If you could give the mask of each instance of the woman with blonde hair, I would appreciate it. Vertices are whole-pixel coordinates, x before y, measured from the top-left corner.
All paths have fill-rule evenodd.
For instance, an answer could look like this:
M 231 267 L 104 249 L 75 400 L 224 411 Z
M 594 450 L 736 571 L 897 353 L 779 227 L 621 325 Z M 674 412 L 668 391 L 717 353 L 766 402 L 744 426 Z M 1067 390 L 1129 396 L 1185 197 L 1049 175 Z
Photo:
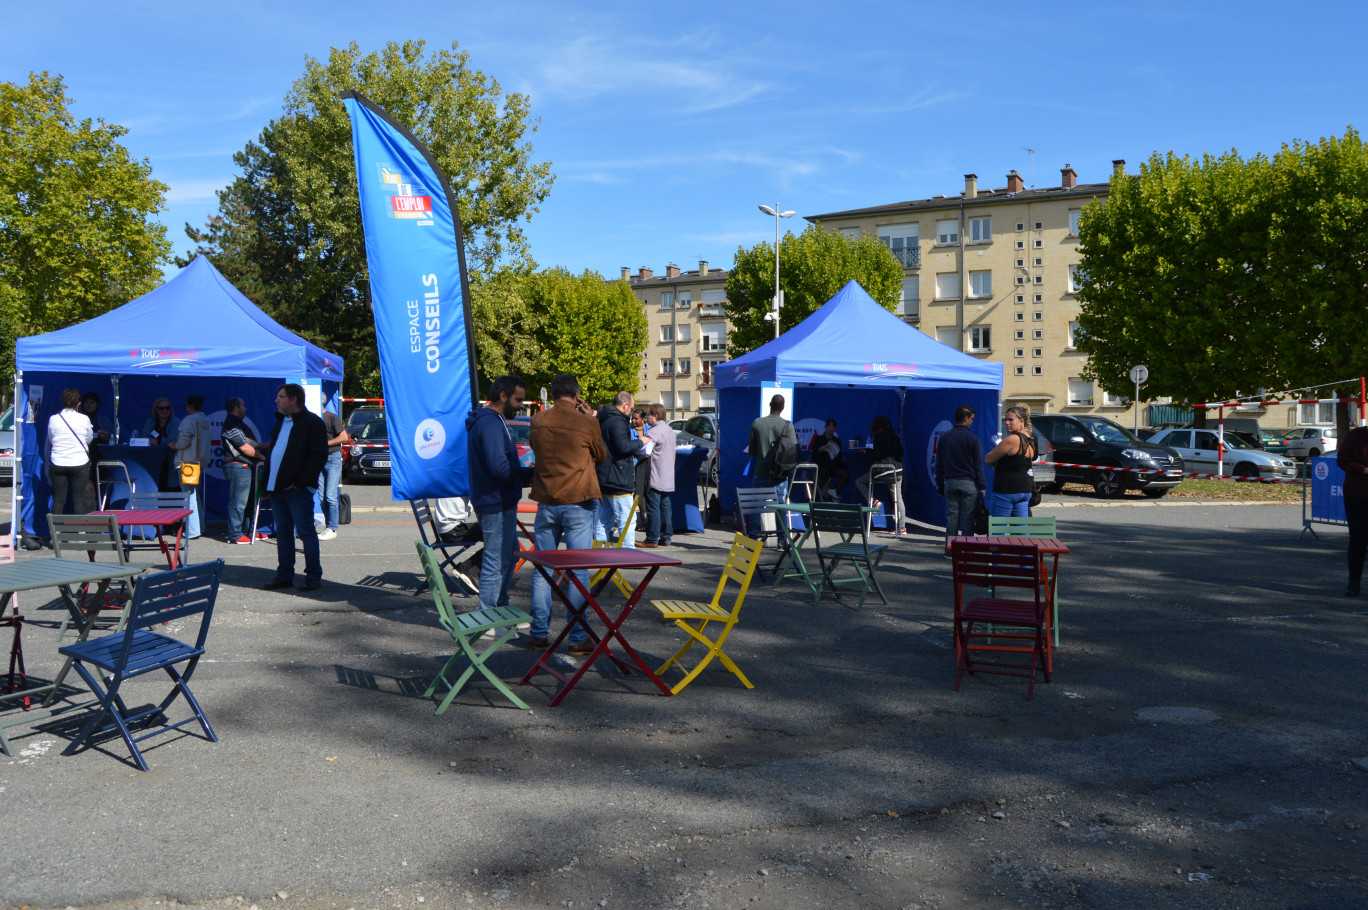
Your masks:
M 1003 418 L 1004 434 L 1000 443 L 985 456 L 986 463 L 995 468 L 993 486 L 988 503 L 990 514 L 995 517 L 1027 517 L 1033 489 L 1033 473 L 1032 464 L 1039 451 L 1038 442 L 1031 427 L 1029 407 L 1014 406 L 1007 409 Z
M 180 421 L 174 415 L 171 403 L 166 397 L 160 397 L 153 403 L 152 414 L 143 426 L 143 435 L 147 437 L 152 445 L 161 445 L 174 444 L 178 438 Z

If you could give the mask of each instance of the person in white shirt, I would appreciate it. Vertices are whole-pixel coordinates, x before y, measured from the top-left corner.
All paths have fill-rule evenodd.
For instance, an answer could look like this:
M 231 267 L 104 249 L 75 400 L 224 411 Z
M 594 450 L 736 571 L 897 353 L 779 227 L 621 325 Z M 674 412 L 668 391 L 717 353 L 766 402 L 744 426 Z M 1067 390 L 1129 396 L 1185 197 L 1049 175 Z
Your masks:
M 90 510 L 87 495 L 90 459 L 89 446 L 95 435 L 89 418 L 80 412 L 81 394 L 77 388 L 67 388 L 61 394 L 62 410 L 49 419 L 46 445 L 48 470 L 53 495 L 52 510 L 53 514 L 87 514 Z M 66 512 L 69 495 L 73 510 Z

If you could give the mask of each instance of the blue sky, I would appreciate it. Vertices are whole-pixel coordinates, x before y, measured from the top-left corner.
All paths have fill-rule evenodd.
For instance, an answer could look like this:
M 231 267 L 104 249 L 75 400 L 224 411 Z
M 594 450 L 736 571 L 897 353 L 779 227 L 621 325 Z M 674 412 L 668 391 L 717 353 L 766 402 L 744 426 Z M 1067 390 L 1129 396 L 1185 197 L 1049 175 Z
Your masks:
M 960 192 L 965 172 L 978 173 L 981 186 L 1001 186 L 1012 168 L 1031 181 L 1032 147 L 1038 186 L 1057 185 L 1061 166 L 1072 163 L 1081 182 L 1105 181 L 1113 158 L 1127 159 L 1131 170 L 1154 151 L 1272 153 L 1285 142 L 1337 134 L 1362 123 L 1368 60 L 1360 46 L 1368 11 L 1357 4 L 1183 3 L 1114 4 L 784 3 L 297 3 L 177 4 L 133 1 L 8 5 L 0 41 L 0 79 L 23 82 L 32 69 L 63 74 L 76 114 L 126 125 L 125 145 L 170 187 L 162 218 L 178 251 L 189 247 L 181 225 L 202 223 L 217 205 L 213 194 L 237 173 L 231 159 L 274 115 L 305 61 L 354 40 L 367 52 L 394 40 L 423 39 L 433 48 L 459 42 L 479 70 L 531 98 L 537 160 L 550 160 L 557 179 L 550 196 L 527 228 L 537 262 L 616 275 L 618 267 L 729 266 L 737 248 L 773 237 L 773 223 L 755 205 L 776 202 L 803 215 Z

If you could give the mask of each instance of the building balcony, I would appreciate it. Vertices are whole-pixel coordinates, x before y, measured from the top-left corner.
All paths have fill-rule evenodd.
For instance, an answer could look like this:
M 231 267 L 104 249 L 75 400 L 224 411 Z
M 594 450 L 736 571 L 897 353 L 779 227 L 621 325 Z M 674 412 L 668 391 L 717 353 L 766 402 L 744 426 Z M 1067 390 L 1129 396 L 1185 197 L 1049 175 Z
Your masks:
M 725 308 L 723 304 L 699 304 L 699 318 L 726 318 Z
M 700 353 L 711 353 L 720 354 L 725 353 L 727 345 L 725 341 L 720 341 L 707 336 L 699 338 L 699 345 L 698 349 Z
M 896 249 L 890 249 L 890 251 L 899 262 L 904 269 L 914 269 L 920 267 L 921 251 L 919 246 Z
M 699 386 L 702 388 L 712 388 L 714 384 L 713 377 L 709 374 L 705 374 L 700 377 Z
M 897 315 L 907 321 L 919 321 L 920 315 L 920 300 L 904 301 L 898 304 L 895 311 Z

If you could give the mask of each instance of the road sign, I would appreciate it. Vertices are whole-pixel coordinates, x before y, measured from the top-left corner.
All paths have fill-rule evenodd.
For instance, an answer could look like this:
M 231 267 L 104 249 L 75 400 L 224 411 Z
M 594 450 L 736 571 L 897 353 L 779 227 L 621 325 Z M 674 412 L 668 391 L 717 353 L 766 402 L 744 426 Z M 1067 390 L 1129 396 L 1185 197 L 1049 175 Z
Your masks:
M 1137 365 L 1132 368 L 1128 376 L 1135 385 L 1142 385 L 1146 383 L 1149 375 L 1148 367 L 1144 365 Z

